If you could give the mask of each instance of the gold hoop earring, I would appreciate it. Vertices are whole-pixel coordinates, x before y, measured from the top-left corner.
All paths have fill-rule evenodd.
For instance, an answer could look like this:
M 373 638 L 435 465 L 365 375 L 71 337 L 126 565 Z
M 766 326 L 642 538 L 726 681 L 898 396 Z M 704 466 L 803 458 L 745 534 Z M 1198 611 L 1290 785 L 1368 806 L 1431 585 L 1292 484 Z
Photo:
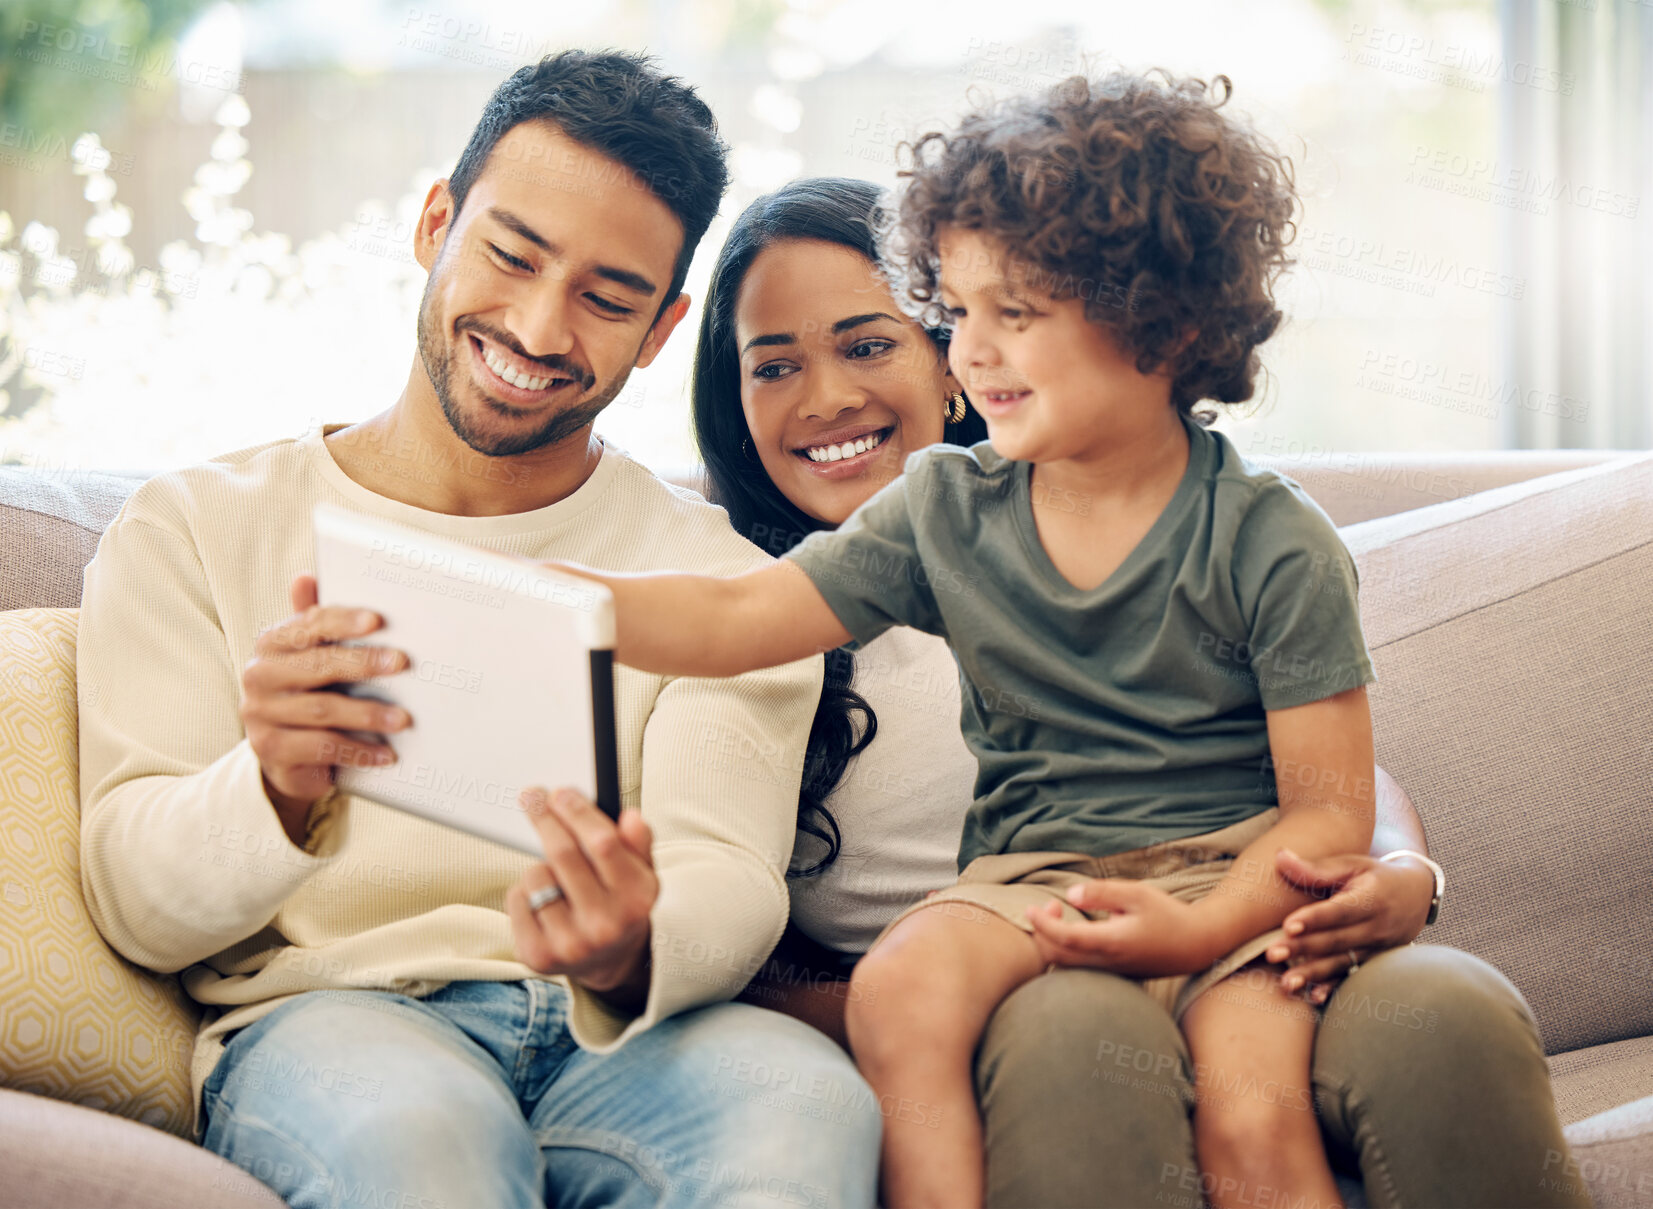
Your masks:
M 967 402 L 963 393 L 955 392 L 944 401 L 944 419 L 948 422 L 956 424 L 962 421 L 967 413 Z

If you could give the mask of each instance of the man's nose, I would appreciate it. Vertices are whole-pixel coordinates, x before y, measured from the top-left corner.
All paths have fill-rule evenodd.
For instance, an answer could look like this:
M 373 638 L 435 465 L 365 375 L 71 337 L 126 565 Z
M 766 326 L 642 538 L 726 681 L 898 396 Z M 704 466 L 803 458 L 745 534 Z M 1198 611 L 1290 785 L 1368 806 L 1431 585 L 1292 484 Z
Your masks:
M 549 281 L 514 306 L 507 314 L 507 326 L 526 354 L 535 358 L 565 355 L 571 351 L 574 343 L 572 330 L 570 301 L 562 281 Z

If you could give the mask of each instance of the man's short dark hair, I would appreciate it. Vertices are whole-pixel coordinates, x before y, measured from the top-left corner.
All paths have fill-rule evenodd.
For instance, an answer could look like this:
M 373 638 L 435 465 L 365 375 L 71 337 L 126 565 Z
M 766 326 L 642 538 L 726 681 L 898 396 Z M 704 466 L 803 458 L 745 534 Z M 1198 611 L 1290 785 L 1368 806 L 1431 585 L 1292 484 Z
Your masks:
M 710 109 L 687 83 L 658 72 L 651 57 L 627 52 L 567 50 L 515 71 L 491 96 L 448 183 L 457 215 L 495 145 L 512 129 L 525 122 L 546 121 L 558 127 L 568 138 L 625 166 L 673 212 L 684 228 L 683 242 L 661 310 L 680 295 L 695 250 L 717 212 L 728 181 L 726 151 Z

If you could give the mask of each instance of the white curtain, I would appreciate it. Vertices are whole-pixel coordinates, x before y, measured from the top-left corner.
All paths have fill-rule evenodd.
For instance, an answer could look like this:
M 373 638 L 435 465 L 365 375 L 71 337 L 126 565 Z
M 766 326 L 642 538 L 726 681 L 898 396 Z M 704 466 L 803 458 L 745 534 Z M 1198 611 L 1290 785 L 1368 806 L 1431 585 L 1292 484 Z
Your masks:
M 1498 163 L 1489 171 L 1506 263 L 1527 283 L 1522 298 L 1503 301 L 1502 356 L 1506 400 L 1504 443 L 1511 448 L 1653 448 L 1653 0 L 1502 0 Z

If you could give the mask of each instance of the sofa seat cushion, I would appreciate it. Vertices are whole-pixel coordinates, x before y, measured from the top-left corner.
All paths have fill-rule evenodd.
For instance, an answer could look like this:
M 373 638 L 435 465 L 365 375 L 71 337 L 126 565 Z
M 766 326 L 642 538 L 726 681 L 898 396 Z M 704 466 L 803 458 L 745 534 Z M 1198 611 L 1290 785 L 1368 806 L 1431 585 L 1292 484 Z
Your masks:
M 1568 1127 L 1565 1134 L 1572 1154 L 1556 1163 L 1563 1181 L 1582 1180 L 1597 1209 L 1642 1209 L 1653 1201 L 1653 1095 L 1601 1113 Z
M 1653 1036 L 1645 1036 L 1607 1044 L 1587 1047 L 1551 1056 L 1549 1061 L 1558 1112 L 1563 1125 L 1570 1125 L 1632 1101 L 1653 1095 Z
M 80 601 L 83 569 L 92 557 L 102 533 L 141 480 L 112 475 L 0 466 L 0 549 L 6 552 L 6 574 L 0 578 L 0 611 L 32 607 L 77 607 Z
M 188 1137 L 192 1118 L 189 1069 L 197 1028 L 197 1012 L 172 978 L 160 977 L 131 965 L 109 948 L 90 920 L 81 885 L 75 670 L 76 612 L 57 609 L 0 612 L 0 924 L 0 1086 L 75 1101 Z
M 272 1190 L 226 1160 L 195 1145 L 131 1121 L 71 1105 L 12 1091 L 0 1091 L 0 1168 L 6 1172 L 0 1203 L 43 1209 L 180 1209 L 191 1206 L 245 1209 L 283 1209 L 284 1203 Z
M 1645 938 L 1653 933 L 1653 749 L 1645 728 L 1653 661 L 1653 454 L 1524 482 L 1341 530 L 1359 568 L 1363 625 L 1379 678 L 1371 692 L 1377 760 L 1412 796 L 1449 883 L 1441 917 L 1426 939 L 1466 949 L 1491 962 L 1514 982 L 1534 1009 L 1549 1054 L 1653 1033 Z

